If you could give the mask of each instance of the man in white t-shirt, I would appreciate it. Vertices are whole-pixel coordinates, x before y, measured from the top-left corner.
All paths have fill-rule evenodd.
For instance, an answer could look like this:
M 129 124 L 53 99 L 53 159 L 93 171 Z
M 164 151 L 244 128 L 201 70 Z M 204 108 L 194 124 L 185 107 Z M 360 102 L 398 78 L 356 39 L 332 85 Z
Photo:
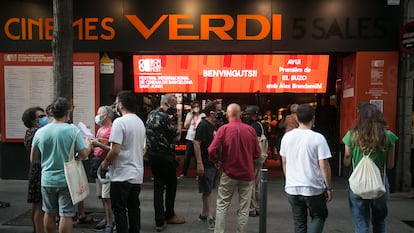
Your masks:
M 328 215 L 328 211 L 326 203 L 332 200 L 331 171 L 328 159 L 332 157 L 330 150 L 324 136 L 311 130 L 314 121 L 315 111 L 309 104 L 301 104 L 297 110 L 297 116 L 299 123 L 299 127 L 287 132 L 282 139 L 280 153 L 282 157 L 283 168 L 286 178 L 285 190 L 292 209 L 293 215 L 295 232 L 322 232 L 325 221 Z M 312 219 L 308 227 L 307 223 L 308 213 Z
M 140 232 L 140 205 L 139 196 L 143 179 L 144 168 L 143 163 L 143 152 L 145 137 L 145 127 L 141 119 L 134 113 L 135 105 L 135 95 L 130 91 L 121 91 L 116 98 L 116 109 L 123 115 L 114 120 L 109 140 L 111 144 L 111 149 L 101 165 L 101 169 L 107 169 L 111 163 L 111 180 L 110 189 L 111 203 L 115 218 L 118 233 Z

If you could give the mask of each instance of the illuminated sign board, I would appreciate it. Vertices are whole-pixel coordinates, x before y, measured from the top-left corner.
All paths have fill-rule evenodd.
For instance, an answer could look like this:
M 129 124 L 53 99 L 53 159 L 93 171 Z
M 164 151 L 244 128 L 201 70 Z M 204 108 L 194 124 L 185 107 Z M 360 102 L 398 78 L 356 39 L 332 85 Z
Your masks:
M 401 15 L 401 5 L 388 5 L 377 0 L 319 0 L 309 1 L 297 0 L 283 1 L 261 0 L 179 0 L 175 1 L 163 0 L 140 1 L 136 0 L 73 0 L 73 46 L 75 52 L 138 52 L 144 54 L 187 54 L 273 54 L 283 51 L 287 53 L 318 53 L 369 51 L 398 51 L 398 38 Z M 37 0 L 22 0 L 18 1 L 0 1 L 0 52 L 41 52 L 50 51 L 50 45 L 53 38 L 53 1 Z
M 255 92 L 266 93 L 282 93 L 286 92 L 297 93 L 326 93 L 326 87 L 329 59 L 329 55 L 133 55 L 134 82 L 134 91 L 138 93 L 151 93 L 180 92 L 195 93 L 199 92 L 218 93 L 251 93 Z

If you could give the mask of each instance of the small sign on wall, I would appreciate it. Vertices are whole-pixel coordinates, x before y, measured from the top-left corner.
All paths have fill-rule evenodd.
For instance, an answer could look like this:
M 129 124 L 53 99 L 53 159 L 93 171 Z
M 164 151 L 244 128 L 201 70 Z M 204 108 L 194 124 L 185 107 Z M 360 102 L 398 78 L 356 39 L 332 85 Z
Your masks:
M 111 59 L 107 53 L 104 53 L 101 58 L 100 61 L 100 74 L 114 74 L 114 59 Z
M 112 58 L 110 63 L 100 63 L 100 73 L 103 74 L 114 74 L 114 61 Z

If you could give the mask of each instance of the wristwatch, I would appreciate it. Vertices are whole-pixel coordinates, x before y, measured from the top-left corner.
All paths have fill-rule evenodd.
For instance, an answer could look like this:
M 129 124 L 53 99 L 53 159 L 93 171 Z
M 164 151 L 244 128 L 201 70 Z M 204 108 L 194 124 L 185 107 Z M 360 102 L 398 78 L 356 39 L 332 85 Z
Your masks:
M 326 191 L 331 191 L 332 193 L 333 189 L 332 188 L 328 188 L 327 186 Z

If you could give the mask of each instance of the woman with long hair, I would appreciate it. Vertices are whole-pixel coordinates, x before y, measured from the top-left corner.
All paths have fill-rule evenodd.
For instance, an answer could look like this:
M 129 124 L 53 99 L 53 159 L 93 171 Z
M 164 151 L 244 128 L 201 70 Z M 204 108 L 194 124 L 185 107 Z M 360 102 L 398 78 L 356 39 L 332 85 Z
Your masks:
M 344 165 L 348 166 L 352 165 L 352 170 L 356 167 L 363 157 L 368 155 L 373 161 L 379 169 L 385 183 L 386 192 L 381 196 L 375 199 L 364 199 L 354 193 L 348 187 L 348 195 L 351 213 L 354 226 L 356 233 L 368 233 L 371 222 L 374 233 L 386 232 L 386 218 L 388 213 L 387 204 L 389 197 L 389 185 L 385 170 L 394 168 L 394 159 L 395 143 L 398 138 L 394 133 L 387 129 L 387 125 L 382 113 L 375 105 L 367 103 L 358 104 L 358 112 L 356 124 L 352 129 L 348 131 L 342 140 L 345 145 L 345 152 Z

